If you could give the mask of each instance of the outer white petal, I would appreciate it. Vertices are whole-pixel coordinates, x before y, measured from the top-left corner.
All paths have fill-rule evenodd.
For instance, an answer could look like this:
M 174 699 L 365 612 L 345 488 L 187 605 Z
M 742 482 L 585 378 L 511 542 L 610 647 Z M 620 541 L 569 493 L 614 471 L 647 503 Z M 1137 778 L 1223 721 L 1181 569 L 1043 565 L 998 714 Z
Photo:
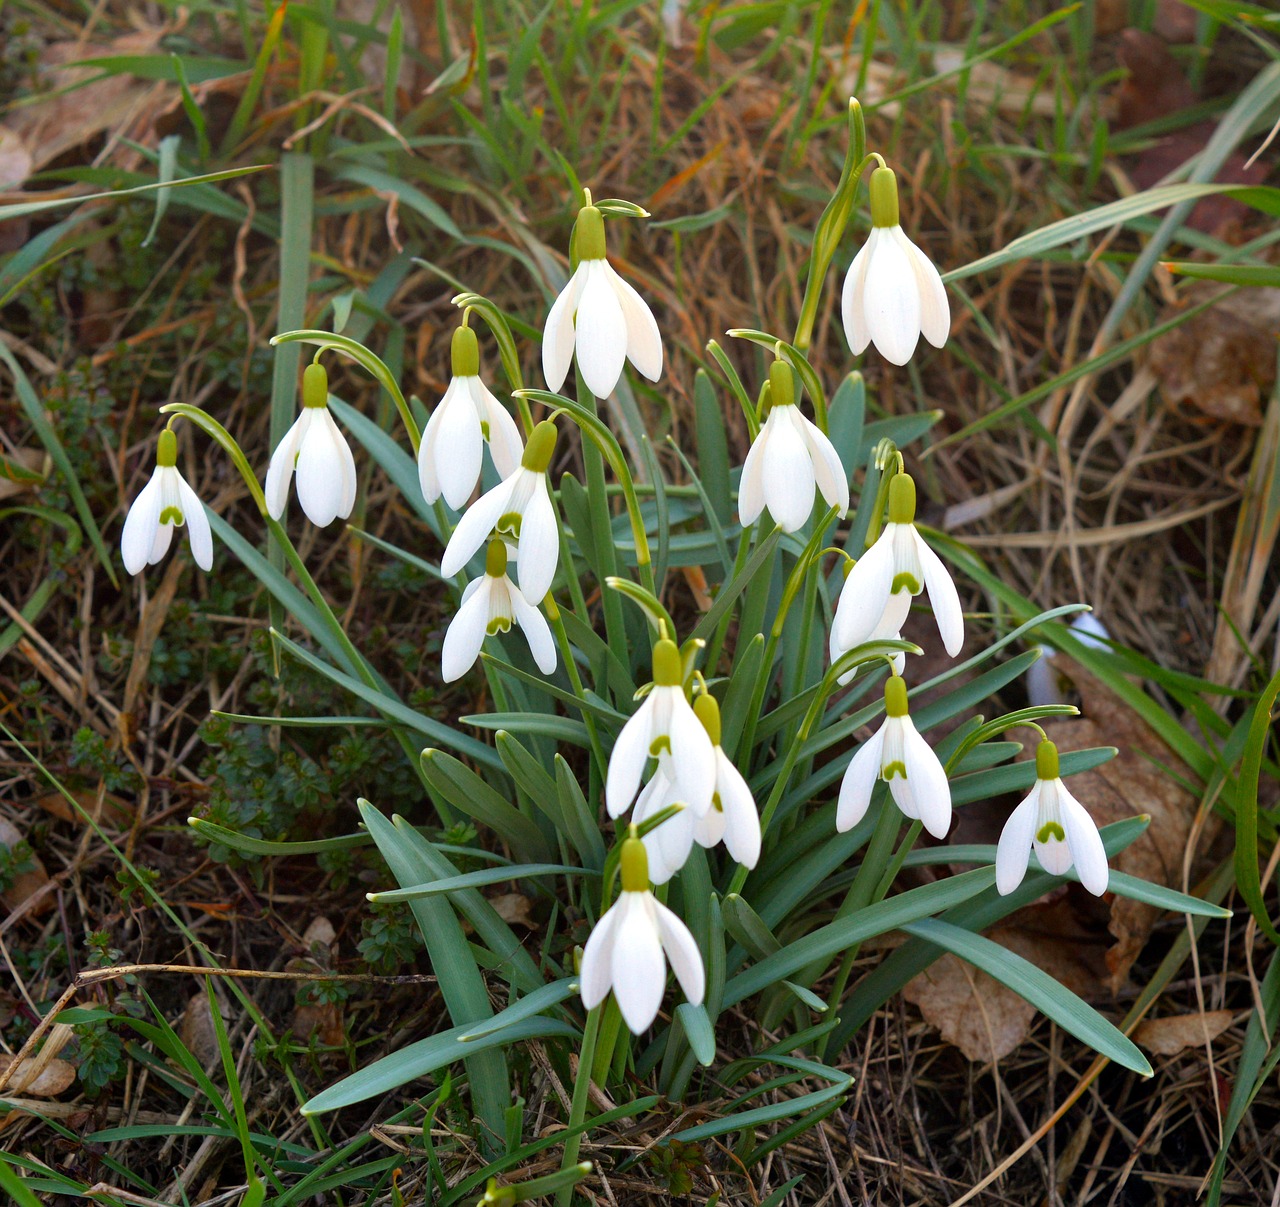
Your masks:
M 447 628 L 441 652 L 441 670 L 444 682 L 453 682 L 466 673 L 473 665 L 480 653 L 487 630 L 493 579 L 485 575 L 475 581 L 481 585 L 464 600 Z
M 206 572 L 211 571 L 213 558 L 213 545 L 210 524 L 202 503 L 194 491 L 178 473 L 178 487 L 182 503 L 182 509 L 186 524 L 189 542 L 194 559 L 199 567 Z
M 563 384 L 572 361 L 575 338 L 574 316 L 586 279 L 587 262 L 583 261 L 578 267 L 552 306 L 544 329 L 542 351 L 543 371 L 549 390 L 558 392 Z
M 770 430 L 767 424 L 760 429 L 747 454 L 740 477 L 738 498 L 740 522 L 744 528 L 758 519 L 765 505 L 763 478 L 766 447 Z
M 631 1032 L 638 1034 L 648 1028 L 656 1016 L 665 990 L 666 970 L 657 921 L 651 907 L 656 903 L 649 892 L 624 892 L 619 897 L 621 912 L 614 937 L 611 978 L 616 1001 Z
M 627 333 L 626 355 L 636 369 L 651 381 L 657 381 L 661 374 L 663 361 L 663 352 L 659 328 L 648 305 L 637 291 L 605 261 L 606 275 L 615 290 L 625 320 Z
M 814 466 L 804 439 L 792 417 L 796 413 L 794 405 L 773 408 L 766 423 L 772 429 L 765 447 L 763 470 L 763 486 L 766 505 L 775 520 L 785 532 L 794 532 L 807 521 L 813 509 L 815 482 Z
M 996 884 L 1000 895 L 1007 895 L 1020 885 L 1026 873 L 1039 810 L 1040 784 L 1038 780 L 1030 793 L 1015 809 L 1006 822 L 998 842 L 996 860 Z
M 548 624 L 539 610 L 528 602 L 518 587 L 513 584 L 510 591 L 515 619 L 524 633 L 534 660 L 543 674 L 550 675 L 555 671 L 557 664 L 556 646 Z
M 302 412 L 283 438 L 271 457 L 264 489 L 269 516 L 279 521 L 283 513 L 287 502 L 289 487 L 294 471 L 301 442 L 311 427 L 311 413 L 316 408 L 303 408 Z
M 849 491 L 848 478 L 838 453 L 829 439 L 818 427 L 796 409 L 796 425 L 807 445 L 813 465 L 817 488 L 829 506 L 838 506 L 842 517 L 849 507 Z
M 1028 669 L 1026 675 L 1027 696 L 1030 704 L 1037 707 L 1047 705 L 1062 704 L 1067 701 L 1060 683 L 1060 677 L 1053 661 L 1056 654 L 1052 647 L 1042 645 L 1037 647 L 1040 656 Z
M 339 518 L 345 519 L 349 517 L 354 506 L 357 492 L 357 476 L 354 458 L 348 442 L 330 413 L 326 409 L 325 413 L 340 455 L 342 470 L 342 493 L 340 506 L 337 514 Z
M 652 692 L 623 727 L 610 754 L 605 787 L 606 806 L 610 817 L 617 818 L 629 807 L 637 791 L 650 751 L 654 698 Z
M 427 504 L 433 504 L 441 497 L 441 487 L 436 467 L 440 428 L 446 413 L 446 409 L 456 391 L 458 379 L 454 378 L 450 382 L 444 395 L 430 415 L 422 435 L 417 460 L 420 488 Z
M 761 847 L 761 827 L 755 801 L 744 778 L 718 746 L 716 750 L 717 771 L 717 788 L 724 820 L 724 841 L 729 854 L 739 863 L 748 868 L 754 868 L 759 858 Z
M 626 358 L 628 333 L 621 302 L 606 273 L 609 266 L 605 260 L 586 261 L 588 272 L 576 315 L 576 356 L 578 368 L 584 382 L 597 398 L 606 398 L 612 393 L 622 372 Z
M 724 838 L 726 831 L 726 822 L 722 799 L 721 808 L 712 807 L 701 817 L 695 819 L 693 830 L 695 840 L 705 848 L 711 849 Z
M 873 256 L 869 256 L 864 289 L 864 312 L 871 339 L 880 353 L 893 364 L 903 365 L 908 362 L 918 342 L 921 321 L 919 292 L 911 259 L 907 251 L 894 235 L 895 228 L 888 228 L 875 247 Z
M 694 840 L 694 816 L 686 806 L 645 835 L 642 841 L 648 854 L 650 880 L 655 884 L 664 884 L 686 864 Z M 668 805 L 680 803 L 678 787 L 659 772 L 641 794 L 632 817 L 634 824 L 639 825 L 650 819 Z
M 621 904 L 620 900 L 600 918 L 592 931 L 584 948 L 579 979 L 580 990 L 584 1005 L 589 1009 L 599 1005 L 607 995 L 611 985 L 613 951 Z
M 920 298 L 920 331 L 935 348 L 943 347 L 949 335 L 950 319 L 949 305 L 944 285 L 938 270 L 921 249 L 902 232 L 901 238 L 908 251 L 913 267 Z
M 558 566 L 559 548 L 559 529 L 547 486 L 545 474 L 539 474 L 533 493 L 523 512 L 517 556 L 517 572 L 520 589 L 532 606 L 540 603 L 550 589 Z
M 509 412 L 487 388 L 477 375 L 467 379 L 472 402 L 478 415 L 488 424 L 488 440 L 492 461 L 500 476 L 506 478 L 519 469 L 523 451 L 523 444 L 517 425 Z
M 1100 896 L 1108 890 L 1109 870 L 1105 849 L 1097 826 L 1084 807 L 1059 780 L 1059 798 L 1060 816 L 1075 867 L 1082 885 L 1095 896 Z
M 874 250 L 880 239 L 882 228 L 873 227 L 867 242 L 855 257 L 847 273 L 842 290 L 842 319 L 847 340 L 853 353 L 858 355 L 864 352 L 872 337 L 866 320 L 864 299 L 867 268 Z
M 950 826 L 952 811 L 950 790 L 945 771 L 936 754 L 915 728 L 909 717 L 903 717 L 904 759 L 907 772 L 906 786 L 911 795 L 914 807 L 911 815 L 919 818 L 932 836 L 940 839 L 945 837 Z M 895 793 L 903 782 L 896 776 L 892 783 Z
M 489 537 L 498 521 L 506 511 L 517 475 L 513 475 L 480 497 L 463 515 L 448 542 L 441 563 L 441 572 L 446 577 L 452 577 L 460 571 Z
M 445 397 L 431 418 L 439 420 L 434 437 L 433 456 L 435 473 L 445 500 L 454 510 L 462 510 L 472 494 L 480 475 L 484 443 L 480 417 L 472 400 L 471 384 L 477 377 L 453 378 Z
M 898 525 L 887 524 L 881 535 L 852 567 L 842 588 L 833 622 L 833 628 L 841 651 L 847 651 L 866 642 L 875 631 L 886 609 L 893 579 L 893 532 Z
M 662 946 L 688 1001 L 694 1005 L 701 1004 L 705 991 L 705 974 L 702 956 L 691 933 L 680 918 L 655 898 L 653 902 Z
M 130 575 L 138 574 L 149 562 L 149 556 L 155 540 L 162 504 L 162 488 L 158 468 L 129 508 L 121 536 L 121 549 L 123 564 Z
M 873 786 L 879 777 L 881 768 L 881 754 L 884 738 L 884 726 L 860 747 L 847 767 L 842 779 L 837 808 L 836 829 L 842 833 L 852 829 L 865 815 L 869 806 Z
M 668 730 L 671 746 L 671 761 L 676 777 L 689 807 L 700 817 L 709 808 L 715 789 L 717 768 L 715 750 L 705 729 L 686 700 L 681 687 L 666 688 L 671 694 L 671 710 Z M 665 689 L 655 688 L 655 693 Z
M 344 500 L 344 466 L 341 446 L 346 444 L 325 409 L 313 408 L 316 414 L 299 450 L 296 472 L 296 485 L 299 502 L 308 518 L 319 527 L 326 527 L 340 514 Z
M 910 528 L 924 575 L 924 583 L 946 652 L 953 657 L 959 654 L 963 645 L 963 615 L 956 587 L 946 566 L 924 540 L 912 524 Z

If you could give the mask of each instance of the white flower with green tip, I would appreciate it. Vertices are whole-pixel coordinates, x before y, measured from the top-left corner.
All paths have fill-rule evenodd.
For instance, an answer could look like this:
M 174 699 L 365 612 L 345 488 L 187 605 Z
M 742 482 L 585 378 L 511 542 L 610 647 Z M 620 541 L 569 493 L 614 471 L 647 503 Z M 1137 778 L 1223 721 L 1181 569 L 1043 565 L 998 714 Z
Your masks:
M 950 322 L 949 305 L 940 273 L 925 254 L 907 236 L 900 225 L 896 179 L 892 170 L 882 166 L 873 172 L 870 181 L 872 233 L 850 266 L 842 291 L 842 317 L 847 340 L 854 354 L 859 356 L 871 342 L 889 362 L 905 366 L 914 352 L 921 334 L 935 347 L 942 348 L 948 338 Z
M 633 836 L 623 842 L 620 865 L 621 889 L 616 903 L 597 921 L 583 952 L 579 981 L 583 1004 L 590 1010 L 601 1004 L 611 989 L 627 1027 L 637 1036 L 653 1023 L 665 992 L 668 960 L 689 1003 L 701 1005 L 705 990 L 705 973 L 701 954 L 689 930 L 676 914 L 655 899 L 650 889 L 647 854 L 643 843 Z
M 641 791 L 636 801 L 631 820 L 632 825 L 639 827 L 665 809 L 675 804 L 679 810 L 640 837 L 648 855 L 650 880 L 655 884 L 664 884 L 685 865 L 694 843 L 695 821 L 693 811 L 682 802 L 679 782 L 668 777 L 665 769 L 669 765 L 664 755 L 659 761 L 653 776 Z
M 506 575 L 507 551 L 503 540 L 495 539 L 489 544 L 485 574 L 471 582 L 464 591 L 459 609 L 447 629 L 442 650 L 442 676 L 447 683 L 458 679 L 470 669 L 479 655 L 485 638 L 510 631 L 513 623 L 521 627 L 538 668 L 546 675 L 553 673 L 557 664 L 556 648 L 549 626 L 539 610 L 527 602 L 521 591 Z
M 833 620 L 831 650 L 848 651 L 872 639 L 896 635 L 910 607 L 910 598 L 926 590 L 946 652 L 954 658 L 963 646 L 963 615 L 956 586 L 938 555 L 926 544 L 914 525 L 916 498 L 914 480 L 904 472 L 894 475 L 889 487 L 888 520 L 879 538 L 857 561 L 847 575 Z
M 1021 883 L 1027 870 L 1030 852 L 1034 848 L 1043 869 L 1053 875 L 1062 875 L 1074 865 L 1081 884 L 1092 894 L 1100 896 L 1107 891 L 1109 880 L 1107 857 L 1098 828 L 1086 810 L 1068 790 L 1060 777 L 1059 756 L 1054 742 L 1040 741 L 1036 754 L 1036 782 L 1028 796 L 1016 807 L 1005 824 L 998 843 L 996 861 L 996 885 L 1001 896 L 1013 892 Z
M 301 413 L 272 454 L 264 489 L 268 514 L 278 522 L 285 509 L 291 480 L 296 476 L 298 500 L 308 519 L 319 527 L 326 527 L 337 518 L 347 519 L 355 503 L 357 483 L 355 462 L 349 446 L 328 409 L 327 373 L 321 364 L 313 363 L 304 370 Z
M 175 528 L 185 524 L 193 557 L 199 567 L 207 572 L 212 568 L 213 549 L 210 525 L 201 502 L 177 468 L 177 443 L 175 434 L 167 428 L 160 433 L 156 455 L 156 466 L 150 479 L 129 508 L 121 538 L 122 559 L 128 573 L 135 576 L 148 565 L 158 563 L 169 549 Z
M 550 391 L 560 391 L 576 352 L 578 370 L 589 391 L 598 398 L 608 397 L 615 389 L 627 359 L 650 381 L 657 381 L 662 371 L 663 353 L 659 328 L 645 300 L 608 264 L 602 214 L 591 202 L 587 193 L 588 203 L 579 211 L 574 240 L 578 266 L 553 305 L 544 328 L 542 354 L 544 375 Z
M 846 769 L 839 792 L 836 824 L 838 832 L 846 832 L 863 819 L 868 809 L 875 781 L 882 779 L 887 783 L 893 800 L 904 816 L 921 822 L 931 835 L 940 839 L 945 837 L 950 826 L 952 811 L 950 790 L 945 770 L 937 756 L 917 731 L 908 714 L 906 686 L 899 676 L 893 675 L 886 681 L 884 694 L 886 717 L 880 729 L 860 747 Z
M 465 324 L 454 331 L 451 347 L 452 376 L 448 388 L 428 420 L 419 449 L 418 462 L 420 484 L 426 503 L 433 503 L 442 496 L 455 511 L 465 506 L 480 477 L 484 445 L 488 445 L 493 463 L 502 479 L 511 476 L 519 466 L 524 447 L 515 420 L 483 383 L 479 375 L 479 351 L 476 333 Z
M 721 748 L 721 723 L 719 705 L 713 696 L 704 692 L 694 701 L 694 711 L 706 730 L 713 745 L 716 770 L 715 787 L 710 807 L 700 818 L 692 819 L 692 833 L 700 845 L 709 849 L 722 840 L 731 857 L 747 868 L 755 868 L 761 849 L 761 827 L 756 802 L 744 778 Z
M 841 517 L 849 507 L 849 481 L 836 449 L 818 427 L 804 415 L 796 404 L 792 368 L 781 360 L 770 366 L 770 396 L 772 404 L 764 423 L 753 442 L 743 466 L 738 495 L 740 522 L 744 527 L 755 522 L 766 507 L 777 524 L 786 532 L 796 532 L 808 519 L 813 509 L 815 487 L 829 506 L 838 507 Z
M 532 607 L 542 602 L 554 579 L 559 559 L 559 529 L 547 481 L 547 470 L 555 448 L 557 433 L 554 422 L 544 420 L 534 428 L 518 468 L 474 503 L 461 518 L 447 544 L 441 564 L 441 573 L 448 578 L 460 572 L 492 534 L 516 544 L 517 581 L 526 600 Z

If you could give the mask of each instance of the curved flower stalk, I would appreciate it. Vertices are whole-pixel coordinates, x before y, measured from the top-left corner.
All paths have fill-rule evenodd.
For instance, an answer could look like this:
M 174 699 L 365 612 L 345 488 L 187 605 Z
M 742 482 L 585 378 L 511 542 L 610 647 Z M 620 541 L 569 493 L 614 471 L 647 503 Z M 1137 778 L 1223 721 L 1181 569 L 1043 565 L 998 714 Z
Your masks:
M 169 549 L 175 528 L 186 525 L 193 558 L 201 569 L 207 572 L 212 568 L 213 550 L 211 529 L 202 503 L 177 468 L 177 443 L 175 434 L 168 427 L 160 433 L 156 454 L 156 466 L 150 479 L 129 508 L 121 538 L 122 559 L 128 574 L 136 575 L 148 565 L 158 563 Z
M 624 841 L 621 853 L 621 890 L 617 902 L 599 919 L 584 949 L 580 973 L 580 989 L 584 1005 L 590 1009 L 600 1004 L 612 989 L 626 1025 L 636 1035 L 647 1029 L 656 1017 L 665 989 L 667 959 L 689 1002 L 701 1005 L 705 989 L 705 974 L 701 954 L 688 928 L 672 911 L 656 900 L 650 890 L 648 859 L 643 842 L 633 836 Z
M 884 694 L 886 718 L 882 726 L 857 752 L 845 771 L 838 799 L 836 825 L 839 832 L 848 831 L 865 816 L 876 779 L 886 780 L 895 803 L 904 816 L 921 822 L 931 835 L 940 839 L 946 836 L 951 823 L 952 805 L 946 772 L 937 756 L 916 730 L 909 716 L 905 682 L 894 674 L 886 681 Z
M 541 421 L 532 433 L 518 468 L 474 503 L 462 517 L 449 540 L 441 564 L 441 573 L 448 578 L 458 574 L 492 533 L 516 543 L 517 577 L 522 594 L 531 607 L 541 603 L 554 580 L 559 558 L 559 530 L 549 490 L 546 472 L 554 451 L 558 431 L 552 421 Z
M 355 462 L 350 448 L 328 409 L 328 386 L 326 369 L 320 363 L 312 363 L 303 373 L 302 412 L 272 454 L 264 489 L 268 513 L 272 519 L 280 520 L 286 506 L 290 482 L 296 471 L 298 499 L 305 514 L 317 527 L 326 527 L 336 518 L 348 518 L 354 505 L 357 485 Z
M 543 674 L 552 675 L 557 665 L 555 644 L 547 622 L 537 608 L 529 604 L 520 590 L 507 576 L 507 549 L 502 539 L 493 539 L 488 548 L 485 574 L 471 582 L 464 591 L 459 609 L 447 629 L 442 650 L 442 676 L 446 682 L 455 681 L 469 670 L 479 655 L 485 637 L 509 632 L 513 623 L 518 624 L 524 633 L 534 660 Z
M 837 451 L 822 431 L 802 414 L 796 403 L 792 368 L 783 360 L 774 360 L 769 372 L 770 411 L 744 462 L 739 489 L 739 518 L 744 527 L 754 522 L 766 507 L 784 532 L 795 532 L 806 522 L 813 511 L 815 486 L 829 506 L 838 507 L 841 515 L 849 508 L 849 481 Z
M 709 849 L 722 840 L 731 857 L 748 869 L 756 867 L 761 849 L 761 825 L 755 800 L 743 776 L 728 758 L 721 746 L 721 725 L 719 705 L 713 696 L 705 692 L 695 699 L 694 711 L 707 732 L 713 746 L 716 770 L 715 788 L 709 810 L 699 818 L 692 820 L 692 832 L 699 844 Z
M 831 650 L 844 652 L 876 637 L 896 636 L 909 609 L 911 598 L 926 589 L 946 652 L 954 658 L 963 646 L 963 616 L 956 587 L 945 565 L 921 537 L 914 524 L 916 497 L 914 481 L 907 473 L 897 473 L 889 486 L 888 522 L 879 538 L 850 569 L 839 597 L 831 635 Z
M 456 510 L 463 508 L 479 481 L 484 445 L 488 445 L 495 468 L 504 480 L 518 469 L 524 448 L 514 419 L 484 384 L 479 375 L 479 353 L 477 336 L 465 323 L 454 331 L 451 344 L 451 382 L 427 423 L 418 454 L 419 481 L 426 503 L 434 503 L 443 495 L 448 505 Z
M 638 292 L 617 273 L 607 261 L 603 218 L 586 193 L 587 203 L 579 212 L 575 230 L 575 248 L 579 264 L 553 305 L 544 328 L 542 351 L 544 377 L 552 393 L 560 390 L 575 354 L 582 380 L 595 397 L 605 398 L 615 390 L 626 360 L 651 381 L 659 380 L 664 359 L 659 328 L 648 306 Z
M 873 171 L 870 182 L 872 233 L 852 263 L 845 280 L 842 295 L 842 316 L 847 340 L 855 356 L 861 354 L 871 342 L 889 362 L 905 366 L 914 352 L 921 334 L 935 347 L 942 348 L 950 331 L 949 305 L 943 283 L 936 267 L 906 235 L 900 224 L 896 179 L 892 170 L 882 166 Z
M 610 755 L 605 784 L 606 807 L 610 816 L 617 818 L 633 801 L 649 758 L 658 760 L 678 797 L 697 817 L 710 809 L 716 781 L 716 761 L 712 743 L 685 696 L 682 665 L 679 650 L 673 641 L 663 638 L 656 643 L 653 654 L 653 687 L 621 731 Z
M 1008 895 L 1021 884 L 1028 866 L 1030 852 L 1033 846 L 1044 870 L 1054 875 L 1061 875 L 1074 865 L 1082 885 L 1092 894 L 1100 896 L 1107 891 L 1109 880 L 1107 857 L 1098 828 L 1085 809 L 1068 790 L 1060 777 L 1059 754 L 1053 741 L 1041 740 L 1036 751 L 1036 782 L 1028 796 L 1016 807 L 1005 824 L 998 843 L 996 861 L 996 884 L 1000 895 Z

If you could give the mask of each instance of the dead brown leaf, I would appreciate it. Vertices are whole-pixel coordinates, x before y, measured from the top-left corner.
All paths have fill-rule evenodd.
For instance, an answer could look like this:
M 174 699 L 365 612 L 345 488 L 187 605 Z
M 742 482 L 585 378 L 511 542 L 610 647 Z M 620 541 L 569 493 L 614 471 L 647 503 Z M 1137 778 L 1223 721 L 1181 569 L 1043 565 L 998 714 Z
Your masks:
M 0 462 L 0 501 L 21 494 L 38 489 L 45 472 L 46 454 L 40 449 L 22 448 L 4 455 L 4 460 Z M 24 471 L 41 477 L 32 479 Z M 0 159 L 2 159 L 2 143 L 0 143 Z M 0 174 L 4 164 L 0 161 Z M 0 129 L 0 139 L 4 135 Z
M 306 1042 L 313 1034 L 321 1045 L 340 1048 L 345 1042 L 344 1014 L 341 1003 L 327 1001 L 313 1004 L 302 1004 L 295 1007 L 291 1031 L 298 1041 Z
M 27 870 L 17 873 L 7 889 L 0 893 L 0 902 L 8 911 L 17 911 L 38 893 L 43 895 L 29 907 L 32 913 L 41 914 L 48 912 L 55 904 L 52 894 L 41 892 L 50 881 L 49 874 L 38 857 L 31 852 Z M 0 817 L 0 845 L 11 849 L 25 838 L 17 827 L 5 818 Z
M 1230 1010 L 1203 1012 L 1144 1020 L 1134 1032 L 1134 1041 L 1155 1055 L 1171 1056 L 1190 1048 L 1201 1047 L 1219 1036 L 1232 1024 L 1234 1012 Z
M 120 828 L 128 827 L 132 822 L 135 813 L 128 802 L 111 793 L 103 793 L 101 799 L 101 813 L 99 813 L 99 792 L 95 789 L 72 789 L 69 793 L 88 815 L 98 821 Z M 83 817 L 66 799 L 60 791 L 43 795 L 34 802 L 42 809 L 63 821 L 80 824 Z
M 519 924 L 531 929 L 535 928 L 537 922 L 530 916 L 531 900 L 522 894 L 513 892 L 496 895 L 488 899 L 490 903 L 501 918 L 509 924 Z
M 75 1067 L 66 1060 L 55 1058 L 42 1063 L 38 1057 L 23 1059 L 9 1081 L 6 1092 L 19 1093 L 35 1097 L 53 1097 L 65 1091 L 74 1083 L 76 1075 Z M 5 1073 L 12 1067 L 15 1058 L 11 1056 L 0 1056 L 0 1073 Z
M 182 1042 L 203 1066 L 207 1067 L 220 1055 L 216 1029 L 212 1015 L 209 996 L 204 990 L 190 996 L 183 1014 L 179 1029 L 179 1036 Z
M 8 191 L 18 189 L 23 185 L 33 169 L 33 160 L 22 136 L 16 131 L 5 125 L 0 125 L 0 191 Z

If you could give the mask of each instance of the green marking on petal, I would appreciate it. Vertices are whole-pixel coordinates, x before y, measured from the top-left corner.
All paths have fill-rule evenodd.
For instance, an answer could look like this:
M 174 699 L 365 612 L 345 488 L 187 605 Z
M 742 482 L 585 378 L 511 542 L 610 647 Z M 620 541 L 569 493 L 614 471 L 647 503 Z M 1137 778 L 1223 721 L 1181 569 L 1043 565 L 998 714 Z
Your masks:
M 494 636 L 500 633 L 506 633 L 510 631 L 512 624 L 511 618 L 502 616 L 498 616 L 489 620 L 486 626 L 486 633 L 490 636 Z
M 522 515 L 517 512 L 507 512 L 499 518 L 496 525 L 496 530 L 500 533 L 508 533 L 517 540 L 520 534 Z
M 904 761 L 896 760 L 882 767 L 881 778 L 886 781 L 890 780 L 896 775 L 900 775 L 906 782 L 907 778 L 907 772 Z
M 488 421 L 482 420 L 480 424 L 483 438 L 486 442 L 490 440 L 490 426 Z
M 175 506 L 168 506 L 162 510 L 159 520 L 160 525 L 173 524 L 177 526 L 182 526 L 184 522 L 184 515 L 180 508 Z
M 719 792 L 717 792 L 712 795 L 711 807 L 716 811 L 720 813 L 724 813 L 724 809 Z
M 1052 839 L 1059 841 L 1065 841 L 1066 837 L 1064 829 L 1058 822 L 1048 820 L 1036 835 L 1036 841 L 1044 845 Z
M 664 751 L 670 755 L 672 751 L 670 739 L 668 735 L 661 735 L 652 742 L 649 750 L 650 756 L 656 758 Z
M 891 594 L 896 594 L 900 591 L 906 590 L 913 596 L 920 594 L 922 590 L 922 586 L 912 573 L 904 571 L 895 575 L 891 587 Z

